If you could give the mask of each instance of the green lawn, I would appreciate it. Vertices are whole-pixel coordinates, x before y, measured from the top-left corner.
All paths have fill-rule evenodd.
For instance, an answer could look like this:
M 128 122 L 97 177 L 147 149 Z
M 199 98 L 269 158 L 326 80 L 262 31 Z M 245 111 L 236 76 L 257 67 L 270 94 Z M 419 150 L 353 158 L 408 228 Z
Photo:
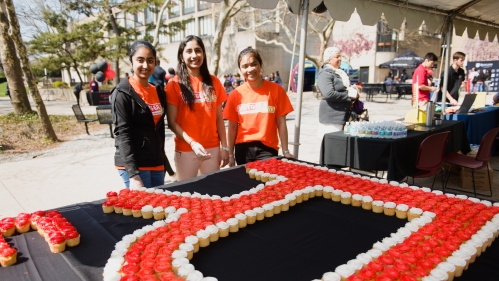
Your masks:
M 6 89 L 7 83 L 1 83 L 0 86 L 0 97 L 2 97 L 6 96 Z

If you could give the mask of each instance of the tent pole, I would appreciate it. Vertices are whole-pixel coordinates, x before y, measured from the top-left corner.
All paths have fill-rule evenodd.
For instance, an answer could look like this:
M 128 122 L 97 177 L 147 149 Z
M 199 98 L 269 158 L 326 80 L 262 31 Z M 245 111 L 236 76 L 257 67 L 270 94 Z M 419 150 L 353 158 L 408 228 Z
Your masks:
M 452 19 L 450 16 L 448 19 L 448 32 L 446 35 L 446 44 L 445 61 L 446 65 L 444 67 L 444 78 L 443 85 L 441 91 L 442 91 L 441 112 L 441 119 L 445 119 L 446 98 L 448 78 L 448 69 L 450 49 L 451 38 L 453 30 L 453 24 Z
M 303 88 L 304 76 L 304 66 L 306 46 L 307 26 L 308 22 L 309 4 L 309 0 L 303 0 L 302 21 L 300 39 L 299 67 L 297 87 L 297 95 L 295 112 L 295 124 L 294 139 L 293 146 L 294 144 L 293 155 L 298 159 L 299 148 L 301 115 L 302 105 Z

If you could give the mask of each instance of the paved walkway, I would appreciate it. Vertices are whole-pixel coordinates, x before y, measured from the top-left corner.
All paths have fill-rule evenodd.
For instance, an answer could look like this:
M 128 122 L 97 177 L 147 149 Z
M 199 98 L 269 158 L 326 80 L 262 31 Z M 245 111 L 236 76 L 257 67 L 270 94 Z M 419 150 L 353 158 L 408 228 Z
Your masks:
M 83 152 L 72 151 L 66 148 L 63 153 L 40 152 L 41 157 L 14 162 L 0 163 L 0 218 L 16 215 L 20 212 L 31 212 L 50 209 L 76 203 L 96 200 L 104 198 L 106 193 L 111 190 L 117 191 L 122 188 L 123 184 L 114 167 L 113 160 L 114 149 L 113 142 L 109 138 L 108 127 L 103 125 L 103 130 L 90 136 L 84 135 L 73 141 L 67 142 L 65 146 L 78 146 L 78 141 L 95 141 L 95 149 Z M 320 145 L 321 140 L 317 139 L 318 110 L 319 102 L 311 92 L 305 92 L 303 98 L 303 106 L 302 110 L 299 159 L 317 163 L 319 159 Z M 374 102 L 366 102 L 365 106 L 369 111 L 371 120 L 394 120 L 402 118 L 411 107 L 408 99 L 384 101 L 384 96 L 377 96 Z M 72 115 L 71 102 L 53 101 L 44 103 L 49 114 L 63 114 Z M 171 131 L 167 131 L 166 145 L 168 157 L 173 165 L 173 135 Z M 287 116 L 288 121 L 289 141 L 293 143 L 295 128 L 295 112 Z M 0 115 L 13 111 L 8 98 L 0 98 Z M 95 113 L 95 106 L 81 106 L 85 114 Z M 296 110 L 296 93 L 291 93 L 290 98 Z

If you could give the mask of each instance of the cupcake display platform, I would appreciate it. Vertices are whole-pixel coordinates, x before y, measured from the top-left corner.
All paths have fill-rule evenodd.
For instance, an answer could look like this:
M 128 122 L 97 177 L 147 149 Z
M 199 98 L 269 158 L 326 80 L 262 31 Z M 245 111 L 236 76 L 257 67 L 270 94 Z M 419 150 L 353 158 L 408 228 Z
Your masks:
M 349 186 L 333 185 L 334 190 L 325 189 L 326 185 L 318 175 L 328 170 L 311 168 L 304 174 L 302 169 L 288 169 L 281 173 L 255 167 L 264 181 L 281 176 L 291 178 L 296 174 L 293 184 L 303 184 L 301 189 L 288 190 L 293 196 L 274 198 L 282 203 L 271 205 L 263 204 L 265 219 L 238 229 L 237 233 L 230 231 L 228 236 L 199 249 L 184 269 L 194 268 L 205 276 L 213 276 L 221 280 L 297 280 L 328 279 L 334 270 L 348 274 L 347 262 L 361 268 L 359 262 L 348 262 L 354 259 L 360 261 L 375 257 L 379 260 L 373 266 L 390 264 L 395 265 L 392 255 L 409 252 L 398 239 L 406 233 L 400 230 L 408 221 L 399 217 L 399 208 L 394 208 L 386 201 L 383 205 L 387 212 L 377 213 L 373 211 L 374 201 L 369 211 L 357 194 L 346 194 Z M 120 213 L 104 213 L 102 209 L 108 210 L 109 205 L 101 201 L 64 207 L 58 210 L 78 229 L 81 236 L 81 244 L 54 256 L 39 239 L 44 240 L 36 232 L 30 232 L 6 238 L 7 242 L 15 245 L 20 254 L 15 265 L 0 269 L 0 280 L 100 280 L 104 279 L 113 280 L 109 264 L 117 260 L 112 258 L 117 245 L 127 236 L 139 230 L 137 237 L 146 237 L 145 232 L 172 224 L 174 215 L 165 221 L 124 215 Z M 174 191 L 213 195 L 201 198 L 219 200 L 225 196 L 233 196 L 247 190 L 268 191 L 275 190 L 270 183 L 263 187 L 260 182 L 250 178 L 244 167 L 235 167 L 206 176 L 168 186 L 169 194 Z M 499 268 L 493 266 L 499 259 L 499 245 L 493 242 L 456 280 L 499 280 Z M 418 272 L 418 267 L 429 272 L 438 265 L 439 257 L 449 257 L 449 251 L 427 248 L 433 255 L 424 252 L 425 247 L 421 246 L 421 251 L 410 252 L 420 259 L 408 268 L 404 268 L 407 264 L 401 262 L 397 263 L 399 271 Z M 432 215 L 423 215 L 426 219 L 407 227 L 414 233 L 418 232 L 417 225 L 426 231 L 421 234 L 429 246 L 433 243 Z M 181 246 L 188 243 L 187 239 L 173 254 L 182 259 L 182 252 L 193 252 L 189 246 Z M 207 231 L 206 239 L 211 238 L 209 224 L 204 231 L 202 226 L 197 232 L 199 243 Z M 238 218 L 234 212 L 228 217 L 217 221 L 230 224 L 235 214 L 236 226 Z M 289 204 L 294 200 L 302 202 L 284 210 L 285 200 Z M 444 205 L 440 210 L 435 210 L 436 216 L 441 215 L 449 207 Z M 418 203 L 425 211 L 431 202 Z M 166 266 L 159 270 L 171 271 L 171 267 Z M 413 207 L 414 202 L 408 200 L 407 207 Z M 333 193 L 341 188 L 345 191 L 339 194 Z M 141 210 L 149 216 L 149 208 Z M 324 188 L 317 188 L 319 179 Z M 387 245 L 397 246 L 396 252 Z M 139 240 L 134 240 L 127 245 L 131 246 Z M 387 269 L 385 274 L 396 274 Z M 353 175 L 341 175 L 349 179 Z M 386 194 L 387 199 L 395 194 Z M 385 254 L 376 255 L 376 250 Z M 436 237 L 441 241 L 445 236 Z M 468 204 L 483 204 L 472 202 Z

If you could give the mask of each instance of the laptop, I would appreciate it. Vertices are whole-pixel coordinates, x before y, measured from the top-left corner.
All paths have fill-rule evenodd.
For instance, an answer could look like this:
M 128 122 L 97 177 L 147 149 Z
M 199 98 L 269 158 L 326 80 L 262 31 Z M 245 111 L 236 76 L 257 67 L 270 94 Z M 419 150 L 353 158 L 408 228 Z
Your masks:
M 461 103 L 459 110 L 455 113 L 458 114 L 467 114 L 470 110 L 477 96 L 477 94 L 466 94 L 464 97 L 462 104 Z

